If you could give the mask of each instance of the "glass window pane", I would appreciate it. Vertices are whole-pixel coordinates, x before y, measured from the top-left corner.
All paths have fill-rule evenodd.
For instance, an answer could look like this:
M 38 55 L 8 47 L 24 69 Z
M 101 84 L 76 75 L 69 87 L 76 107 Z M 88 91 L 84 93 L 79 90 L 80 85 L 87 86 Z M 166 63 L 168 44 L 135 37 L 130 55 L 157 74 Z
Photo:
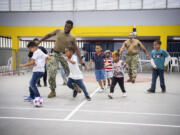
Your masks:
M 100 10 L 105 10 L 118 9 L 118 0 L 97 0 L 97 9 Z
M 9 4 L 8 6 L 9 2 L 8 0 L 0 0 L 0 11 L 8 11 L 9 9 Z
M 95 9 L 95 0 L 75 0 L 75 10 L 91 10 Z
M 73 0 L 53 0 L 53 10 L 58 11 L 62 11 L 73 10 Z
M 166 0 L 143 0 L 143 8 L 146 9 L 151 9 L 162 8 L 166 8 Z
M 51 0 L 32 0 L 32 10 L 35 11 L 46 11 L 51 10 Z
M 180 0 L 168 0 L 168 8 L 180 8 Z
M 142 2 L 141 4 L 142 0 L 120 0 L 119 5 L 120 9 L 141 9 L 141 8 Z
M 30 9 L 30 0 L 11 0 L 11 10 L 14 11 L 29 11 Z

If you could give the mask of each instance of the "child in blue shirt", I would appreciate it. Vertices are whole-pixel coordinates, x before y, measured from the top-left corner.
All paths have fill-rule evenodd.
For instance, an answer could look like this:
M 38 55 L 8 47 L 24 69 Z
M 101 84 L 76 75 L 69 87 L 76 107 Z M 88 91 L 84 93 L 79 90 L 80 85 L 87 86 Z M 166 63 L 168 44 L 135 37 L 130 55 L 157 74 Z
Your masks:
M 92 57 L 88 65 L 87 69 L 89 70 L 90 68 L 90 66 L 94 60 L 95 66 L 95 73 L 96 79 L 101 89 L 100 90 L 101 93 L 104 89 L 103 84 L 103 83 L 105 80 L 105 73 L 104 64 L 104 60 L 105 56 L 102 51 L 102 47 L 100 45 L 96 45 L 95 52 L 95 53 Z
M 164 78 L 164 66 L 165 68 L 168 64 L 170 59 L 169 53 L 162 49 L 160 49 L 161 43 L 161 41 L 157 41 L 159 40 L 155 41 L 154 40 L 153 47 L 154 45 L 154 50 L 152 50 L 151 55 L 151 63 L 153 68 L 152 71 L 152 81 L 151 88 L 146 91 L 149 93 L 155 93 L 156 85 L 156 81 L 159 75 L 160 81 L 160 85 L 163 93 L 167 92 L 166 91 L 166 88 Z

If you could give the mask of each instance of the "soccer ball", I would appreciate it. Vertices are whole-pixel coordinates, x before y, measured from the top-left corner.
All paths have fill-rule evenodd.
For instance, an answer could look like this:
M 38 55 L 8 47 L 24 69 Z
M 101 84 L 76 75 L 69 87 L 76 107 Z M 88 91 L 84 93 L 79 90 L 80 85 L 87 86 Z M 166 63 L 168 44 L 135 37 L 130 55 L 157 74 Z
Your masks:
M 43 99 L 40 97 L 36 97 L 33 101 L 35 107 L 41 107 L 43 103 Z

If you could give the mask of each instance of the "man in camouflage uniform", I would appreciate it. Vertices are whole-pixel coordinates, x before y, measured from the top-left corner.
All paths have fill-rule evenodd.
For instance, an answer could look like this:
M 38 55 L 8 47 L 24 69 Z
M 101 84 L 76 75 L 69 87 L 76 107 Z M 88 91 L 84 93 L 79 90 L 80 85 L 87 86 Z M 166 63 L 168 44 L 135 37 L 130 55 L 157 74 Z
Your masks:
M 147 58 L 149 58 L 149 55 L 146 49 L 140 41 L 134 38 L 134 33 L 130 33 L 129 35 L 129 39 L 124 42 L 120 50 L 120 52 L 121 56 L 123 51 L 126 47 L 126 62 L 128 65 L 128 73 L 129 77 L 128 82 L 136 83 L 135 82 L 135 78 L 136 80 L 137 73 L 139 62 L 139 47 L 143 50 L 146 55 Z
M 64 30 L 60 29 L 58 29 L 54 31 L 53 32 L 48 34 L 41 39 L 39 43 L 45 40 L 54 36 L 56 36 L 56 42 L 52 52 L 50 55 L 51 56 L 51 60 L 48 63 L 49 78 L 48 80 L 50 87 L 51 91 L 49 95 L 48 94 L 48 98 L 51 98 L 56 96 L 56 91 L 55 93 L 56 85 L 56 77 L 57 71 L 59 67 L 59 61 L 63 67 L 65 71 L 67 77 L 69 74 L 69 69 L 67 61 L 64 59 L 63 55 L 65 51 L 65 48 L 69 46 L 73 46 L 75 48 L 77 56 L 79 57 L 81 64 L 84 64 L 81 58 L 80 52 L 77 46 L 75 37 L 70 34 L 70 32 L 73 27 L 73 23 L 71 20 L 67 20 L 65 25 Z

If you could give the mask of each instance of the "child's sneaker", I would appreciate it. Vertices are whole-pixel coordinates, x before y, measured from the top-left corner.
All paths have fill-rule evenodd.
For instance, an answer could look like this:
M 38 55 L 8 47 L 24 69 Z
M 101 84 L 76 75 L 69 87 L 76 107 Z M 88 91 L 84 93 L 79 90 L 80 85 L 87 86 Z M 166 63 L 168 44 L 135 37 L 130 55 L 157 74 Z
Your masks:
M 73 87 L 77 90 L 78 93 L 81 93 L 82 90 L 80 89 L 82 88 L 78 87 L 80 86 L 75 83 L 72 83 Z
M 147 90 L 147 93 L 155 93 L 155 90 L 152 90 L 151 88 Z
M 37 84 L 37 87 L 42 87 L 41 84 Z
M 127 93 L 125 91 L 122 95 L 122 97 L 127 97 Z
M 91 101 L 91 97 L 90 96 L 86 96 L 86 99 L 89 101 Z
M 99 92 L 103 92 L 104 90 L 104 88 L 100 88 L 99 91 Z
M 162 89 L 162 93 L 166 93 L 166 89 Z
M 113 93 L 109 93 L 108 96 L 111 100 L 113 97 Z
M 30 102 L 34 100 L 34 98 L 30 96 L 24 99 L 24 101 L 26 101 Z
M 74 89 L 73 94 L 74 99 L 76 97 L 78 93 L 77 90 L 75 90 Z

